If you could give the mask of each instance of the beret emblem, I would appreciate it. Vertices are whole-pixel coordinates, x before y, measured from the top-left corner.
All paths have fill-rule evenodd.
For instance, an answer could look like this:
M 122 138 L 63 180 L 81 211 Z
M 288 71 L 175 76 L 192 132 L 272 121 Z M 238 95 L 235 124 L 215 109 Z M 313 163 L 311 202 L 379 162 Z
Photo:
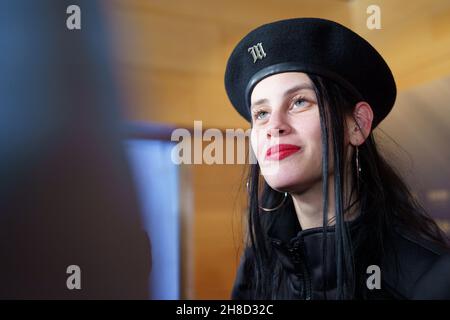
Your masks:
M 266 58 L 266 54 L 263 48 L 262 43 L 257 43 L 258 44 L 253 46 L 249 48 L 248 47 L 248 52 L 250 52 L 253 58 L 253 63 L 256 63 L 257 59 L 262 60 L 265 56 Z

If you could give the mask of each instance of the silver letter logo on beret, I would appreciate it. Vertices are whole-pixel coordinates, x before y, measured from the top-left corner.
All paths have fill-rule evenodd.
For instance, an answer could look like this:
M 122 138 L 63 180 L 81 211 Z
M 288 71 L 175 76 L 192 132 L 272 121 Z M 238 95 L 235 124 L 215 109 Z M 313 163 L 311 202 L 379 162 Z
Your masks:
M 261 60 L 265 57 L 266 57 L 266 52 L 265 54 L 264 50 L 262 46 L 262 43 L 258 43 L 258 44 L 249 48 L 248 47 L 248 52 L 250 52 L 254 60 L 253 61 L 255 64 L 258 59 Z

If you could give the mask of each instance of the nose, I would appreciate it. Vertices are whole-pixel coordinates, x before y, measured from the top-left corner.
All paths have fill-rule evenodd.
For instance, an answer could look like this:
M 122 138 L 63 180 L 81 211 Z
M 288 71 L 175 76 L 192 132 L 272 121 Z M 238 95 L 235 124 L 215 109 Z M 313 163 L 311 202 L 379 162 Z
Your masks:
M 283 117 L 278 114 L 272 113 L 269 125 L 267 129 L 267 137 L 268 139 L 282 136 L 288 134 L 291 130 L 291 128 L 289 124 L 285 121 Z

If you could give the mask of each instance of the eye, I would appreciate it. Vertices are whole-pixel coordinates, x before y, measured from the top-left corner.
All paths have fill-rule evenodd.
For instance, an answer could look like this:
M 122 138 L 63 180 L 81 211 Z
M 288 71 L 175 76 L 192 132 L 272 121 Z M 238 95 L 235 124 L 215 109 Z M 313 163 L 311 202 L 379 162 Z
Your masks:
M 296 98 L 295 102 L 294 102 L 292 107 L 304 107 L 308 106 L 309 102 L 302 97 L 297 99 Z
M 253 114 L 254 119 L 257 120 L 263 120 L 267 115 L 269 113 L 263 110 L 256 110 Z

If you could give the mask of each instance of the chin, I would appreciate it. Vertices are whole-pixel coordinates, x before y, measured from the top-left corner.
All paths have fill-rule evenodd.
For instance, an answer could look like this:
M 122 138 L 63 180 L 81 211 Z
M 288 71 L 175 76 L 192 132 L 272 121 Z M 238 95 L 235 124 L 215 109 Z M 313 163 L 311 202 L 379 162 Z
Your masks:
M 270 187 L 275 190 L 281 192 L 289 192 L 292 190 L 296 189 L 295 187 L 302 183 L 302 181 L 291 176 L 281 176 L 277 175 L 279 176 L 270 176 L 266 178 L 265 179 L 265 180 Z
M 268 185 L 273 189 L 280 192 L 303 192 L 307 190 L 317 183 L 321 181 L 321 173 L 317 173 L 317 175 L 306 174 L 298 171 L 294 171 L 295 175 L 292 174 L 293 170 L 288 171 L 282 171 L 282 173 L 275 174 L 266 176 L 264 174 L 264 178 Z

